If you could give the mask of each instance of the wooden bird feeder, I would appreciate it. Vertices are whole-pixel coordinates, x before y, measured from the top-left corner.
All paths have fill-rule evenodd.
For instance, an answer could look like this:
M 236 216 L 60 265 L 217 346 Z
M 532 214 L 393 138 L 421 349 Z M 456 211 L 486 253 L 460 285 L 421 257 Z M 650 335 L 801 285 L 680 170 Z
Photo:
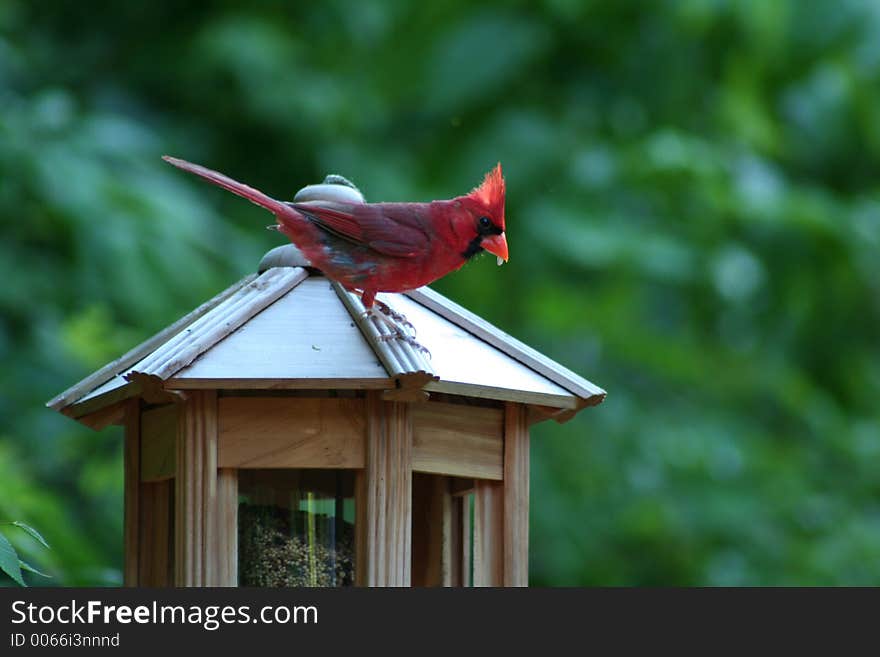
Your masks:
M 411 321 L 431 358 L 401 340 L 382 338 L 386 325 L 363 317 L 359 299 L 301 264 L 294 246 L 272 250 L 254 273 L 49 402 L 48 406 L 94 429 L 121 423 L 125 434 L 125 584 L 144 586 L 444 585 L 523 586 L 528 582 L 529 425 L 547 419 L 568 420 L 583 408 L 602 402 L 605 392 L 428 288 L 378 296 Z

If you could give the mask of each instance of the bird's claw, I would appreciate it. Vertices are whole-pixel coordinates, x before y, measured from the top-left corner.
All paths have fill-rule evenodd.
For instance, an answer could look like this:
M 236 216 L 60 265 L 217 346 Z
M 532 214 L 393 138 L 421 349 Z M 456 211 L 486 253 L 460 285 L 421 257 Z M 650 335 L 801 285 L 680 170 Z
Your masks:
M 416 334 L 416 330 L 413 324 L 401 313 L 394 310 L 387 304 L 379 300 L 375 300 L 374 303 L 375 307 L 379 310 L 397 325 L 397 327 L 401 327 L 409 332 L 414 338 Z
M 409 345 L 414 349 L 418 351 L 428 358 L 431 359 L 431 354 L 429 350 L 418 342 L 414 337 L 401 331 L 397 331 L 389 334 L 383 334 L 378 337 L 379 341 L 386 342 L 396 339 L 401 341 Z
M 425 347 L 419 343 L 413 338 L 409 338 L 407 341 L 413 348 L 421 353 L 430 360 L 432 357 L 431 352 Z
M 364 317 L 373 317 L 387 327 L 391 332 L 378 334 L 378 341 L 387 342 L 394 339 L 402 341 L 429 358 L 431 357 L 430 351 L 416 340 L 416 330 L 412 323 L 408 321 L 404 315 L 395 311 L 382 301 L 376 300 L 373 305 L 380 313 L 376 313 L 372 308 L 364 311 Z

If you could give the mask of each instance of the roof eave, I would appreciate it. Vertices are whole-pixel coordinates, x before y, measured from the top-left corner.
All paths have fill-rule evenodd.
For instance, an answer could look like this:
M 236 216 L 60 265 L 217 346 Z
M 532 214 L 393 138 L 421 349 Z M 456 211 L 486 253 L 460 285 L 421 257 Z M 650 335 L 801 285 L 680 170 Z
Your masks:
M 117 375 L 121 374 L 180 331 L 210 311 L 233 294 L 256 278 L 258 274 L 251 274 L 227 288 L 189 313 L 135 347 L 119 358 L 109 363 L 78 382 L 46 403 L 46 406 L 60 412 L 69 406 L 75 405 L 79 400 Z

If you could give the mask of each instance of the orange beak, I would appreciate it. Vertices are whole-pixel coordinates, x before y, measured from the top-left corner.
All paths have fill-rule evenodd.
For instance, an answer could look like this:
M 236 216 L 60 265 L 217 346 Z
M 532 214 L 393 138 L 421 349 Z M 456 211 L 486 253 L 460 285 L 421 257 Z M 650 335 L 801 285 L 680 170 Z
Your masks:
M 503 234 L 486 237 L 482 240 L 481 245 L 485 250 L 497 256 L 499 265 L 508 261 L 508 246 L 504 232 Z

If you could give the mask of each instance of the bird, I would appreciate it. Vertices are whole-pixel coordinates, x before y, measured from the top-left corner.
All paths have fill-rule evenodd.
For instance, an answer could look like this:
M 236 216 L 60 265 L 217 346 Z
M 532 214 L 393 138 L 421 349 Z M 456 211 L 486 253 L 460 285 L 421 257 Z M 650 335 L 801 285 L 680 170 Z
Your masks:
M 481 183 L 467 194 L 450 199 L 427 202 L 389 202 L 367 203 L 342 196 L 332 200 L 325 198 L 295 202 L 280 201 L 214 170 L 165 154 L 163 160 L 267 209 L 275 215 L 277 227 L 304 255 L 314 267 L 349 291 L 360 295 L 366 313 L 371 315 L 374 305 L 400 322 L 400 316 L 375 299 L 378 292 L 403 292 L 427 285 L 458 269 L 484 251 L 495 255 L 499 266 L 508 261 L 508 247 L 505 230 L 505 183 L 500 162 L 487 173 Z M 406 340 L 405 331 L 397 336 Z

